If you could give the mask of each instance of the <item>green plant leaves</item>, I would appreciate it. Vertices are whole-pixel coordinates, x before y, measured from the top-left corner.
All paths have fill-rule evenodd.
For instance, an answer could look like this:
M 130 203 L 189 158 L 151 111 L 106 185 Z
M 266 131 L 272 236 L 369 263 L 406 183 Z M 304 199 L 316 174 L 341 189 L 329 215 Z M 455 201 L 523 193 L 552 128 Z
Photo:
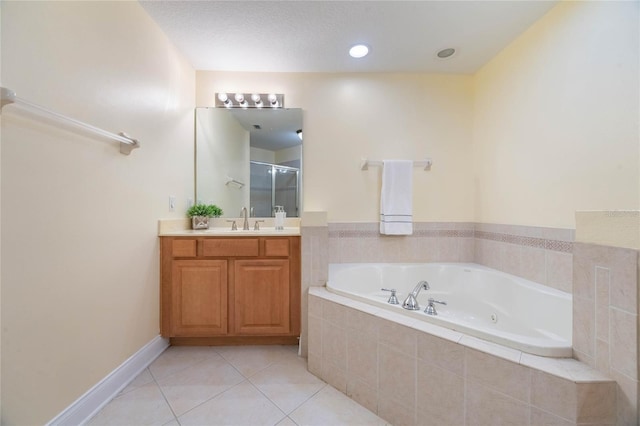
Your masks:
M 187 214 L 188 217 L 200 216 L 215 217 L 220 217 L 223 213 L 221 208 L 213 204 L 208 205 L 206 204 L 196 204 L 188 209 Z

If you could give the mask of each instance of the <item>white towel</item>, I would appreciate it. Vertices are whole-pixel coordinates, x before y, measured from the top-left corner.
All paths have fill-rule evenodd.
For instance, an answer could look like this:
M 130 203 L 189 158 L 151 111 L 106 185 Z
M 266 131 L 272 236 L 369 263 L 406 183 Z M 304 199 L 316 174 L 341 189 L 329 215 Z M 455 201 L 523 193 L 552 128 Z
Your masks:
M 403 160 L 384 160 L 383 165 L 381 198 L 380 211 L 380 233 L 390 235 L 411 235 L 413 230 L 412 219 L 412 185 L 413 161 Z

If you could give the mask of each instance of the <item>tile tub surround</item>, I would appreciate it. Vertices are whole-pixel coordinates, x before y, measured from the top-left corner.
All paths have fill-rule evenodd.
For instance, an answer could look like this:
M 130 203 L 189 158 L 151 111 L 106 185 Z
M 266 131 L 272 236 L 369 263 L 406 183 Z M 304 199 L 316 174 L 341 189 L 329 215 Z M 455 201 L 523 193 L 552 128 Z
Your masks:
M 432 222 L 415 222 L 412 236 L 395 236 L 381 235 L 379 231 L 379 223 L 330 223 L 328 228 L 328 263 L 386 263 L 403 262 L 407 263 L 420 262 L 472 262 L 474 255 L 474 224 L 465 222 L 456 223 Z
M 476 223 L 474 228 L 475 248 L 473 262 L 486 266 L 570 293 L 572 292 L 573 243 L 576 232 L 572 229 Z
M 394 424 L 472 425 L 501 424 L 535 425 L 544 424 L 574 425 L 583 424 L 612 425 L 616 423 L 615 397 L 616 383 L 599 372 L 577 360 L 542 358 L 493 344 L 451 330 L 420 322 L 331 293 L 322 288 L 310 288 L 309 293 L 309 370 L 381 417 Z
M 329 223 L 328 228 L 327 263 L 362 263 L 473 262 L 564 291 L 571 292 L 573 239 L 575 234 L 574 230 L 568 229 L 461 222 L 415 222 L 412 236 L 380 236 L 378 223 Z
M 573 337 L 574 357 L 586 363 L 616 380 L 618 387 L 618 424 L 638 424 L 638 398 L 639 378 L 638 363 L 640 359 L 638 355 L 638 294 L 639 262 L 640 251 L 633 249 L 621 248 L 575 242 L 574 247 L 573 270 L 574 277 L 573 296 Z
M 307 356 L 308 337 L 307 310 L 307 293 L 310 286 L 324 286 L 328 278 L 328 226 L 301 226 L 301 250 L 302 254 L 301 259 L 301 272 L 302 276 L 301 283 L 301 328 L 300 349 L 302 356 Z
M 306 299 L 307 289 L 312 286 L 324 286 L 328 278 L 328 263 L 395 263 L 442 262 L 468 262 L 477 263 L 564 291 L 571 292 L 572 280 L 572 254 L 574 230 L 564 229 L 465 222 L 414 222 L 414 233 L 410 236 L 388 236 L 379 234 L 379 223 L 329 223 L 317 220 L 312 227 L 304 224 L 312 221 L 301 221 L 302 249 L 302 312 L 301 350 L 304 357 L 307 353 L 307 303 Z

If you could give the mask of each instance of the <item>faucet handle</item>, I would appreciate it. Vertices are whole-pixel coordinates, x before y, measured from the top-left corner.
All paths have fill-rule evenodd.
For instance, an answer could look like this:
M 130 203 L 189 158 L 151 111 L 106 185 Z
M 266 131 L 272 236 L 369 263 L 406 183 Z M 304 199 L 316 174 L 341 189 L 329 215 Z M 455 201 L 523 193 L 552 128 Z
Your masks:
M 424 312 L 429 315 L 436 316 L 438 315 L 434 303 L 438 303 L 440 304 L 447 305 L 446 301 L 441 301 L 433 299 L 434 298 L 429 298 L 428 301 L 428 305 L 425 309 Z
M 399 302 L 396 296 L 396 289 L 389 289 L 383 288 L 380 290 L 391 292 L 391 294 L 387 302 L 390 304 L 396 305 L 400 303 Z
M 236 220 L 227 220 L 227 222 L 231 222 L 232 223 L 231 230 L 236 230 L 238 229 L 237 226 Z
M 261 222 L 265 222 L 265 220 L 256 220 L 254 226 L 254 230 L 256 231 L 260 230 L 260 226 L 259 223 Z

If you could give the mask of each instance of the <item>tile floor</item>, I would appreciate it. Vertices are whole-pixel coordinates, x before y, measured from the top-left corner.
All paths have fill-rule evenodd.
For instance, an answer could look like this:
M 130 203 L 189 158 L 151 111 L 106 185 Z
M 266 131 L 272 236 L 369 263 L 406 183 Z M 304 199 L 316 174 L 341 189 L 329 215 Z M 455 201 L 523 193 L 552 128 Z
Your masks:
M 276 425 L 280 426 L 305 425 L 387 425 L 385 421 L 308 372 L 306 360 L 297 356 L 297 346 L 237 346 L 233 347 L 170 347 L 136 378 L 124 390 L 89 421 L 88 425 L 164 425 L 168 426 L 189 425 Z

